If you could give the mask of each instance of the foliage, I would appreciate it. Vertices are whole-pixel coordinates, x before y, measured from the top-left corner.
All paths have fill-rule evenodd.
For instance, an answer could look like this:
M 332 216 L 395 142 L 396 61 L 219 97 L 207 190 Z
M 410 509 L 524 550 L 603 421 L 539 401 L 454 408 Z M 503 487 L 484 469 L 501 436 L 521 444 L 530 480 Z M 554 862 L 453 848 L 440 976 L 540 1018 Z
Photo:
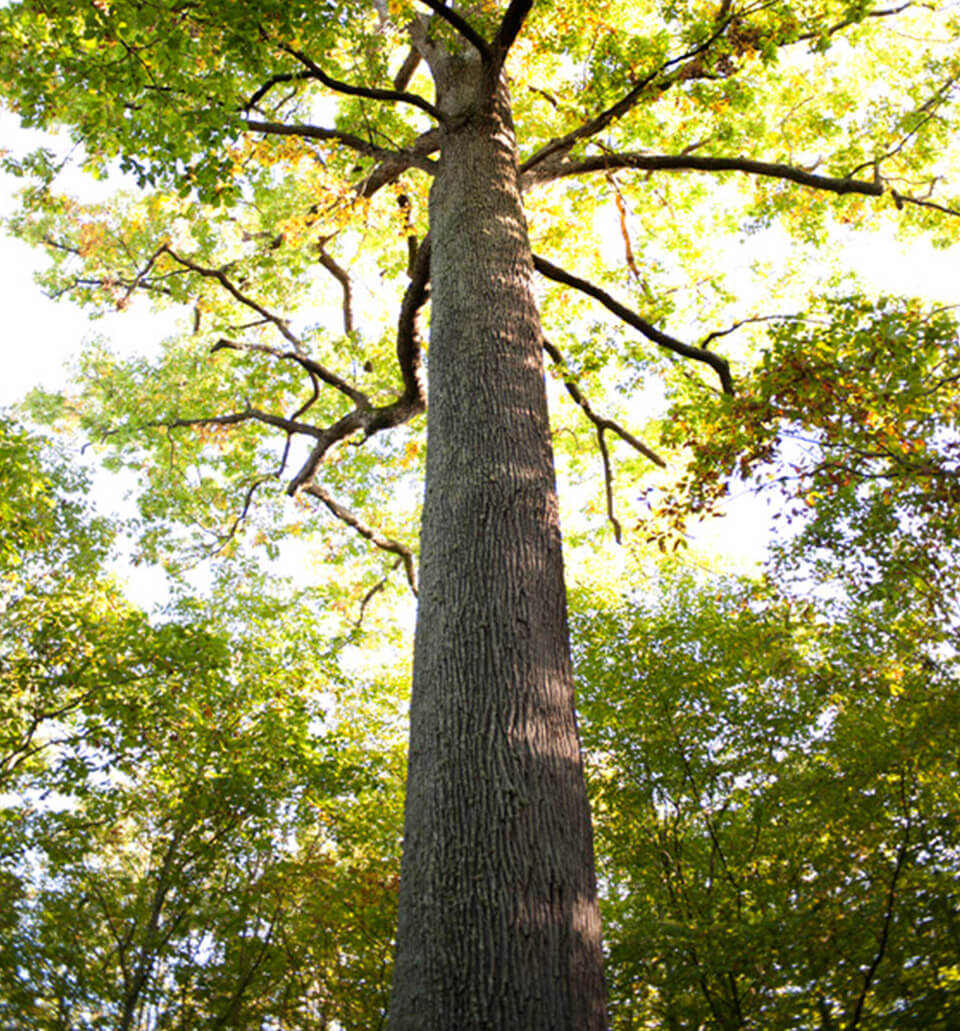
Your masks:
M 3 744 L 2 879 L 4 930 L 0 970 L 0 1024 L 31 1028 L 260 1027 L 265 1019 L 306 1027 L 374 1027 L 385 1006 L 395 877 L 401 756 L 390 696 L 342 678 L 333 651 L 320 652 L 310 603 L 281 602 L 248 581 L 205 604 L 187 598 L 161 622 L 131 608 L 99 567 L 106 527 L 85 522 L 62 467 L 48 465 L 38 441 L 5 424 L 2 450 L 12 506 L 19 516 L 37 514 L 38 524 L 2 523 L 4 554 L 17 554 L 6 583 L 0 740 Z
M 99 203 L 67 196 L 53 150 L 2 162 L 26 184 L 11 230 L 48 253 L 43 287 L 97 312 L 145 305 L 179 311 L 182 329 L 147 355 L 87 346 L 70 397 L 34 397 L 34 415 L 73 424 L 140 479 L 139 559 L 182 573 L 203 554 L 229 562 L 208 601 L 183 600 L 160 619 L 132 609 L 101 569 L 110 533 L 75 500 L 84 484 L 11 425 L 1 427 L 0 557 L 5 623 L 0 633 L 0 745 L 3 920 L 0 1015 L 31 1027 L 375 1027 L 384 1007 L 398 824 L 397 675 L 366 677 L 346 660 L 371 622 L 397 642 L 408 606 L 389 579 L 414 565 L 424 406 L 417 313 L 427 305 L 428 192 L 443 126 L 411 35 L 469 53 L 470 39 L 442 3 L 256 3 L 25 0 L 0 7 L 0 93 L 27 126 L 68 128 L 90 173 L 127 176 L 128 190 Z M 689 516 L 715 512 L 734 484 L 779 494 L 783 530 L 768 583 L 666 578 L 651 601 L 630 584 L 580 593 L 574 611 L 603 879 L 616 1027 L 951 1027 L 958 1021 L 957 828 L 957 323 L 947 309 L 838 291 L 826 266 L 843 233 L 894 227 L 949 247 L 958 235 L 956 119 L 960 24 L 951 3 L 879 5 L 857 1 L 609 3 L 480 5 L 468 13 L 471 30 L 493 41 L 512 15 L 522 30 L 505 56 L 550 367 L 553 428 L 577 570 L 596 568 L 606 535 L 676 544 Z M 262 559 L 312 563 L 316 589 L 302 594 L 261 578 Z
M 796 1027 L 947 1028 L 957 1021 L 959 790 L 955 758 L 960 716 L 957 654 L 939 654 L 923 637 L 902 633 L 864 605 L 841 615 L 750 582 L 712 578 L 697 583 L 691 576 L 670 576 L 655 599 L 584 604 L 577 621 L 586 746 L 590 749 L 615 1027 Z
M 849 297 L 830 300 L 801 319 L 780 324 L 771 332 L 772 344 L 733 398 L 711 399 L 695 391 L 676 404 L 665 424 L 665 440 L 688 447 L 689 461 L 675 493 L 662 507 L 675 518 L 711 510 L 736 482 L 754 482 L 761 491 L 779 491 L 784 502 L 774 517 L 794 524 L 778 546 L 780 572 L 804 572 L 814 584 L 831 583 L 861 601 L 920 605 L 929 622 L 938 617 L 946 632 L 955 625 L 960 504 L 960 370 L 957 353 L 958 327 L 950 310 L 925 310 L 919 302 Z

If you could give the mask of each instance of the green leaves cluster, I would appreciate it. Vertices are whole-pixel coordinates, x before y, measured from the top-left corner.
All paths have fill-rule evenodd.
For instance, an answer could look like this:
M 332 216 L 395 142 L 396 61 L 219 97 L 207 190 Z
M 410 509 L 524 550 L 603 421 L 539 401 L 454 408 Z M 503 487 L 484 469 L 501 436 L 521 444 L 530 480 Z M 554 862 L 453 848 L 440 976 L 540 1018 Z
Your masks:
M 4 618 L 0 646 L 0 891 L 4 933 L 0 954 L 0 1024 L 34 1029 L 83 1028 L 259 1027 L 268 1020 L 309 1028 L 373 1026 L 383 1011 L 388 983 L 402 764 L 393 694 L 340 674 L 333 649 L 318 649 L 317 616 L 308 601 L 282 600 L 251 582 L 223 584 L 209 602 L 185 598 L 160 619 L 132 609 L 101 568 L 109 527 L 87 519 L 71 490 L 77 478 L 51 464 L 40 442 L 5 422 L 1 447 L 8 501 L 19 518 L 1 522 Z
M 844 616 L 748 582 L 671 576 L 661 583 L 659 597 L 604 605 L 585 597 L 577 611 L 584 735 L 591 766 L 613 1000 L 613 1027 L 639 1027 L 948 1027 L 957 1019 L 959 782 L 955 763 L 960 691 L 955 653 L 931 660 L 928 641 L 884 624 L 864 605 Z

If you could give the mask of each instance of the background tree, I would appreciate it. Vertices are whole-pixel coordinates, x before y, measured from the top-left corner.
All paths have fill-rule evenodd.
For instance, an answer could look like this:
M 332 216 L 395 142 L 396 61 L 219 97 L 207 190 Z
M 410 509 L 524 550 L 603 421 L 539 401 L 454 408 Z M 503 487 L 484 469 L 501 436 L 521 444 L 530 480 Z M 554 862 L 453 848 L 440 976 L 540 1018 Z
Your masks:
M 343 640 L 318 653 L 317 612 L 308 594 L 279 602 L 262 583 L 224 583 L 206 604 L 186 597 L 159 621 L 131 608 L 101 567 L 111 527 L 86 515 L 77 493 L 87 485 L 24 431 L 5 421 L 0 442 L 7 508 L 0 526 L 3 584 L 0 859 L 4 935 L 0 961 L 0 1023 L 34 1029 L 227 1027 L 370 1028 L 381 1023 L 387 1010 L 403 765 L 395 688 L 344 678 L 335 661 Z
M 720 247 L 700 247 L 706 220 L 720 220 L 737 236 L 776 220 L 812 248 L 838 223 L 863 224 L 879 209 L 947 238 L 956 231 L 948 172 L 957 75 L 956 25 L 946 4 L 889 8 L 845 3 L 554 7 L 520 2 L 465 11 L 428 1 L 429 17 L 410 5 L 235 5 L 18 3 L 4 10 L 0 78 L 10 101 L 29 124 L 66 124 L 85 143 L 88 166 L 104 171 L 113 156 L 151 192 L 96 210 L 54 195 L 50 160 L 33 159 L 42 180 L 17 228 L 58 253 L 50 284 L 91 302 L 124 305 L 140 292 L 192 306 L 191 326 L 158 363 L 89 358 L 96 375 L 80 415 L 99 427 L 109 406 L 114 442 L 158 484 L 187 471 L 179 487 L 146 494 L 145 513 L 155 516 L 161 492 L 172 512 L 220 545 L 232 541 L 271 486 L 319 504 L 413 572 L 413 551 L 402 530 L 411 517 L 388 470 L 419 457 L 409 430 L 380 435 L 417 419 L 425 404 L 416 316 L 430 294 L 430 434 L 420 556 L 420 589 L 393 1027 L 603 1027 L 605 1020 L 589 824 L 576 735 L 542 352 L 546 349 L 600 446 L 606 511 L 617 537 L 630 506 L 614 507 L 609 437 L 630 445 L 635 463 L 664 461 L 616 416 L 601 415 L 589 398 L 592 384 L 635 386 L 653 370 L 672 388 L 701 373 L 724 395 L 736 392 L 730 360 L 713 349 L 722 318 L 742 327 L 763 316 L 723 283 Z M 371 321 L 358 330 L 349 265 L 374 271 L 402 297 L 390 338 Z M 340 294 L 343 332 L 296 323 L 320 267 Z M 621 322 L 582 331 L 570 291 L 595 301 Z M 545 316 L 564 316 L 544 340 L 533 271 L 560 287 L 541 296 Z M 535 248 L 577 256 L 576 273 L 530 251 L 529 219 Z M 620 268 L 606 268 L 611 235 L 624 252 Z M 661 326 L 688 326 L 690 343 Z M 623 322 L 646 342 L 621 337 Z M 703 172 L 722 185 L 705 191 Z

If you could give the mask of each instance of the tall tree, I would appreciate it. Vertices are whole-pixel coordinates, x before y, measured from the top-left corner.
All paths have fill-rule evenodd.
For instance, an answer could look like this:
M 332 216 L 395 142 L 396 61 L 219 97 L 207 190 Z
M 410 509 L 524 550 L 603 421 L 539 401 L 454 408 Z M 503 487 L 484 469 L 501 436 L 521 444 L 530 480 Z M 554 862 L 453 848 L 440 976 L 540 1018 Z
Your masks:
M 430 295 L 429 422 L 404 850 L 391 1028 L 603 1028 L 606 1019 L 590 825 L 577 738 L 543 352 L 550 356 L 600 446 L 607 513 L 618 538 L 608 437 L 617 436 L 647 463 L 664 461 L 630 429 L 596 411 L 577 372 L 633 382 L 653 365 L 672 383 L 702 371 L 724 395 L 735 391 L 731 367 L 706 327 L 728 306 L 714 254 L 699 248 L 698 220 L 717 205 L 728 224 L 751 230 L 777 219 L 809 241 L 834 220 L 864 222 L 873 204 L 902 211 L 903 221 L 938 228 L 958 212 L 941 168 L 956 100 L 958 27 L 947 4 L 883 6 L 858 2 L 553 5 L 408 3 L 243 3 L 25 0 L 0 11 L 0 83 L 27 125 L 69 125 L 98 171 L 115 158 L 151 193 L 97 211 L 54 196 L 55 164 L 41 155 L 27 169 L 44 177 L 17 228 L 56 253 L 51 283 L 84 299 L 123 307 L 139 292 L 192 305 L 193 327 L 156 368 L 94 355 L 86 418 L 98 422 L 97 400 L 128 409 L 112 439 L 161 480 L 172 466 L 195 478 L 172 499 L 183 515 L 225 543 L 281 476 L 290 495 L 311 499 L 403 564 L 413 586 L 414 554 L 378 456 L 411 464 L 418 447 L 402 430 L 388 443 L 379 434 L 416 420 L 428 404 L 416 320 Z M 346 267 L 359 242 L 387 284 L 408 276 L 393 337 L 394 376 L 387 337 L 358 331 L 355 292 Z M 343 334 L 315 326 L 296 331 L 297 306 L 315 289 L 318 264 L 341 293 Z M 597 302 L 620 322 L 584 332 L 571 325 L 571 291 Z M 621 269 L 604 270 L 588 231 L 602 212 L 624 255 Z M 539 245 L 574 255 L 603 286 L 532 252 L 527 215 Z M 543 299 L 558 325 L 548 341 L 541 326 L 533 273 L 561 286 Z M 711 191 L 660 184 L 664 173 L 713 174 L 722 185 Z M 703 331 L 689 344 L 659 326 L 671 314 Z M 655 358 L 621 335 L 625 325 L 661 350 Z M 753 177 L 752 192 L 728 191 L 729 177 Z M 223 522 L 222 511 L 238 486 L 240 514 Z M 645 317 L 618 297 L 630 291 L 650 310 Z M 679 280 L 690 291 L 685 305 L 670 293 Z M 198 357 L 196 343 L 231 363 Z

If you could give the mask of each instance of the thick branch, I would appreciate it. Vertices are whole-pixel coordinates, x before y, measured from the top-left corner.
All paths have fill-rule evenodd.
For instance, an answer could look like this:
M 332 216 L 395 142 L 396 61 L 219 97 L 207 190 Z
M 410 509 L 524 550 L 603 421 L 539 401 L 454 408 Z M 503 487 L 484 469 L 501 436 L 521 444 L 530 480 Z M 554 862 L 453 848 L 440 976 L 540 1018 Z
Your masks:
M 413 552 L 409 547 L 383 535 L 363 522 L 357 515 L 335 500 L 326 490 L 315 484 L 311 484 L 304 488 L 305 492 L 321 501 L 336 517 L 352 528 L 359 534 L 379 548 L 399 556 L 404 565 L 408 581 L 415 595 L 417 592 L 415 565 Z
M 330 89 L 343 94 L 381 101 L 407 103 L 419 108 L 441 123 L 444 119 L 439 110 L 419 95 L 400 90 L 356 86 L 335 79 L 329 75 L 307 55 L 294 48 L 281 44 L 279 48 L 301 63 L 311 75 Z
M 469 23 L 465 18 L 452 8 L 445 5 L 444 0 L 419 0 L 450 25 L 468 42 L 478 51 L 485 61 L 492 57 L 490 45 Z
M 684 343 L 664 333 L 631 310 L 622 305 L 600 288 L 555 266 L 544 258 L 534 254 L 534 265 L 537 271 L 549 278 L 587 294 L 597 300 L 625 322 L 659 345 L 682 356 L 710 365 L 718 373 L 724 393 L 733 395 L 734 389 L 729 364 L 725 359 L 705 349 Z
M 882 182 L 824 176 L 785 164 L 761 161 L 742 157 L 700 156 L 693 154 L 663 155 L 628 152 L 597 155 L 577 160 L 552 163 L 531 174 L 532 181 L 552 180 L 568 176 L 626 168 L 649 171 L 695 171 L 714 172 L 733 171 L 786 180 L 805 186 L 842 195 L 851 193 L 879 197 L 886 191 Z
M 498 74 L 511 47 L 522 29 L 524 22 L 532 7 L 532 0 L 512 0 L 505 12 L 492 45 L 493 57 L 495 64 L 494 71 Z
M 359 136 L 349 133 L 308 125 L 246 119 L 244 123 L 247 129 L 269 135 L 294 136 L 306 139 L 314 139 L 338 143 L 362 154 L 376 158 L 384 162 L 402 163 L 402 171 L 412 166 L 432 173 L 435 169 L 435 163 L 425 156 L 427 152 L 419 152 L 415 143 L 413 148 L 397 150 L 380 147 Z
M 691 153 L 666 155 L 627 152 L 596 155 L 576 160 L 546 163 L 524 175 L 524 187 L 569 176 L 627 168 L 646 171 L 687 171 L 718 172 L 733 171 L 789 181 L 810 188 L 840 195 L 854 194 L 877 197 L 889 194 L 899 210 L 907 203 L 925 207 L 960 218 L 960 211 L 926 199 L 903 194 L 887 185 L 881 176 L 869 180 L 821 175 L 795 166 L 740 157 L 712 156 L 699 156 Z
M 433 173 L 436 167 L 435 162 L 429 159 L 428 155 L 440 149 L 440 130 L 432 129 L 421 135 L 407 150 L 396 152 L 393 156 L 383 159 L 362 181 L 358 188 L 358 192 L 361 196 L 370 197 L 384 186 L 397 180 L 403 172 L 412 166 Z
M 420 342 L 417 329 L 417 316 L 428 296 L 431 245 L 428 234 L 420 244 L 412 271 L 412 277 L 402 301 L 398 324 L 396 350 L 404 388 L 404 392 L 400 400 L 425 408 L 426 397 L 423 376 Z
M 422 57 L 415 47 L 411 47 L 406 58 L 394 79 L 393 85 L 394 89 L 400 91 L 405 90 L 418 66 Z

